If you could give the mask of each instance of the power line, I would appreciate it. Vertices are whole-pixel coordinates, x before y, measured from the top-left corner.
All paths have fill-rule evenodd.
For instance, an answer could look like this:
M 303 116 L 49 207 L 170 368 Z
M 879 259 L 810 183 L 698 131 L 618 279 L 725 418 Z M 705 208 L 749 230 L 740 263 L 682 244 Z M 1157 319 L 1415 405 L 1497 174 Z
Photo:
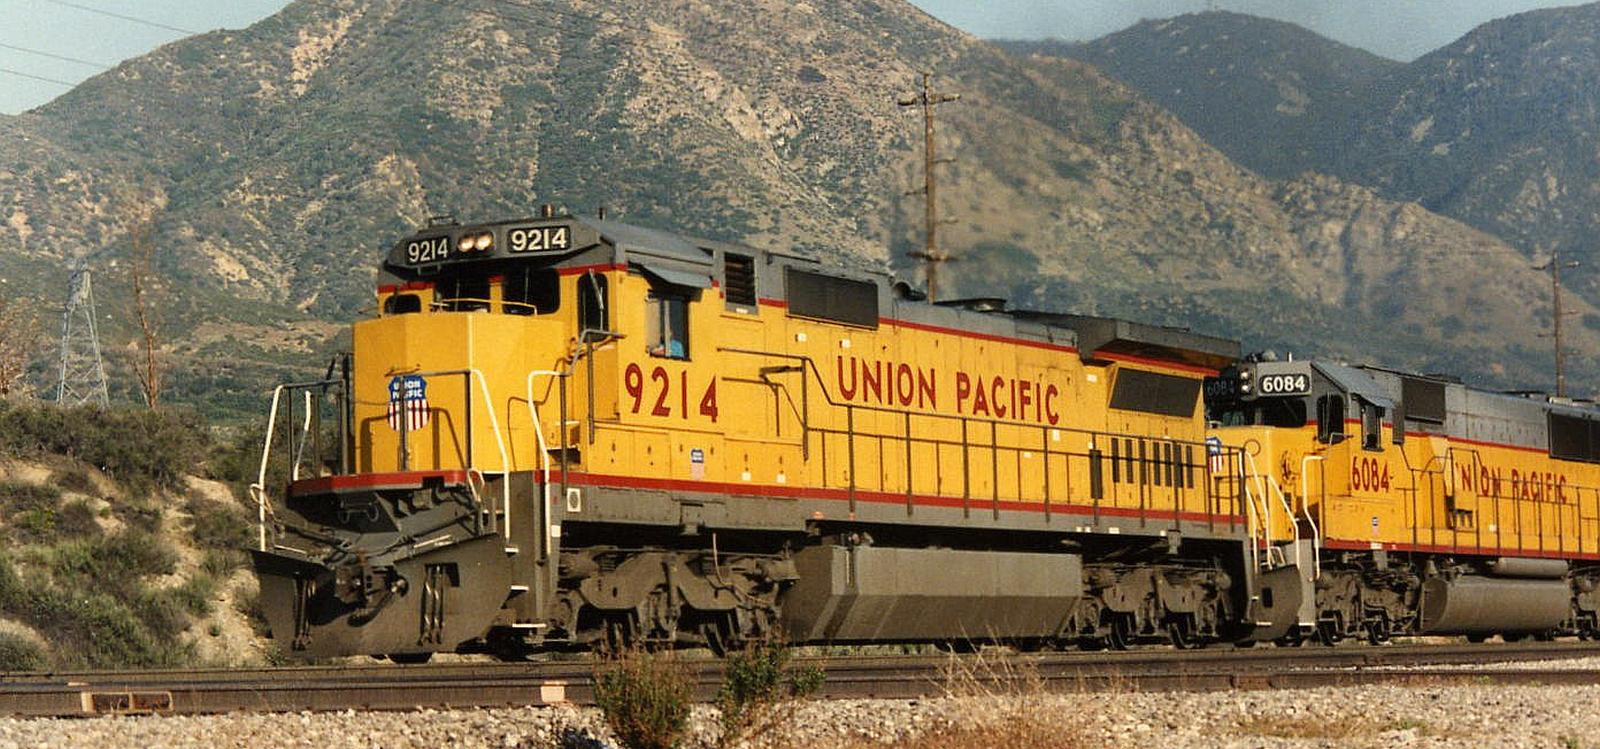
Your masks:
M 0 43 L 0 48 L 4 48 L 45 57 L 61 60 L 104 69 L 110 69 L 112 66 L 96 62 L 57 54 L 4 43 Z
M 190 35 L 195 35 L 201 33 L 195 31 L 137 17 L 117 13 L 61 0 L 46 0 L 50 2 L 59 5 L 123 20 L 162 29 L 174 31 Z
M 12 75 L 65 86 L 69 88 L 77 86 L 79 84 L 53 78 L 31 74 L 6 68 L 0 68 L 0 73 L 4 73 Z

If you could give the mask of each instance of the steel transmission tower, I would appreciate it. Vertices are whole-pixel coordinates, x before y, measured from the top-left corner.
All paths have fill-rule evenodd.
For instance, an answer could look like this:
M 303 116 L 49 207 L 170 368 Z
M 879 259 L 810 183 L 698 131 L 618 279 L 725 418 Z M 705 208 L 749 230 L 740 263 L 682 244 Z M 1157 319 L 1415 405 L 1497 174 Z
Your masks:
M 81 259 L 70 272 L 68 300 L 63 317 L 59 362 L 59 379 L 56 397 L 58 403 L 73 405 L 91 402 L 104 406 L 109 402 L 107 379 L 99 345 L 90 271 Z

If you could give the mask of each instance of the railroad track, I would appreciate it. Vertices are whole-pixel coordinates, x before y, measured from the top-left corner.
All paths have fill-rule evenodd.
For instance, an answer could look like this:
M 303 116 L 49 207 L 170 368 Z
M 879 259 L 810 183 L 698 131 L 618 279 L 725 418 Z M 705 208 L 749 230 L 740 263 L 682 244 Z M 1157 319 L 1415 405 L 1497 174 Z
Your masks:
M 827 673 L 822 698 L 912 698 L 942 695 L 954 688 L 1006 691 L 1026 681 L 1061 691 L 1208 691 L 1250 689 L 1285 689 L 1389 683 L 1426 684 L 1600 684 L 1600 670 L 1482 667 L 1486 664 L 1600 657 L 1600 647 L 1586 642 L 1457 646 L 1414 646 L 1176 651 L 1155 649 L 1113 653 L 797 658 L 796 663 L 820 666 Z M 84 716 L 133 713 L 200 714 L 240 711 L 397 710 L 551 705 L 559 703 L 592 704 L 593 664 L 586 660 L 530 663 L 462 663 L 413 666 L 376 665 L 287 667 L 262 670 L 176 670 L 137 672 L 20 673 L 0 676 L 0 714 L 18 717 Z M 696 680 L 697 698 L 708 700 L 721 682 L 721 661 L 691 658 L 684 663 Z

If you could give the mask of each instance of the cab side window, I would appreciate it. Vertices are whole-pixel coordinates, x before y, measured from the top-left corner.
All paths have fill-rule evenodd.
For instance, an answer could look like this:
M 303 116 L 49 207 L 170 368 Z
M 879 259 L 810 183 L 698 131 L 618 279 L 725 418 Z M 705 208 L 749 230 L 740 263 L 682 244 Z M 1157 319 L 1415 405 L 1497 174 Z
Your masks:
M 688 296 L 658 289 L 652 291 L 647 299 L 647 324 L 646 337 L 648 352 L 653 356 L 680 359 L 689 359 L 688 314 Z
M 610 331 L 609 313 L 608 286 L 606 277 L 590 271 L 578 279 L 579 318 L 578 323 L 580 336 L 587 331 Z
M 1317 437 L 1320 442 L 1327 444 L 1338 444 L 1346 438 L 1343 432 L 1345 409 L 1344 397 L 1337 395 L 1324 395 L 1317 398 L 1317 410 L 1318 428 Z
M 1358 399 L 1361 409 L 1362 445 L 1364 449 L 1372 451 L 1379 451 L 1383 449 L 1381 439 L 1381 430 L 1383 411 L 1381 407 Z

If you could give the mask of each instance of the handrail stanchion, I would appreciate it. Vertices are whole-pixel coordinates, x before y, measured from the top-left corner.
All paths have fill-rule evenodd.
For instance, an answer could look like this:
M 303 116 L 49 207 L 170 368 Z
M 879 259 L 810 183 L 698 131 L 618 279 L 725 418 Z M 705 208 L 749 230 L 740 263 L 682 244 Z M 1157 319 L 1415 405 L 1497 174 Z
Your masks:
M 533 387 L 534 379 L 541 376 L 563 378 L 567 375 L 558 371 L 535 370 L 529 372 L 525 382 L 526 400 L 534 427 L 540 458 L 540 463 L 543 481 L 542 496 L 544 504 L 541 514 L 542 520 L 541 536 L 538 547 L 540 560 L 547 558 L 553 521 L 550 497 L 550 469 L 549 450 L 533 395 Z M 566 427 L 564 423 L 560 425 L 564 436 Z M 565 394 L 565 385 L 561 384 L 562 393 Z M 563 483 L 567 479 L 563 470 Z
M 287 386 L 280 385 L 274 391 L 258 475 L 258 480 L 249 487 L 250 494 L 256 499 L 258 506 L 258 550 L 265 552 L 267 548 L 267 534 L 266 527 L 267 517 L 265 491 L 265 480 L 270 458 L 271 445 L 276 426 L 276 421 L 282 394 Z
M 1309 503 L 1310 496 L 1309 489 L 1309 465 L 1313 462 L 1321 463 L 1325 461 L 1324 456 L 1316 455 L 1308 455 L 1303 458 L 1301 475 L 1302 481 L 1302 513 L 1312 532 L 1312 544 L 1313 566 L 1312 581 L 1320 579 L 1320 547 L 1321 541 L 1320 528 L 1310 510 Z M 1319 501 L 1319 508 L 1326 500 L 1326 488 L 1324 480 Z

